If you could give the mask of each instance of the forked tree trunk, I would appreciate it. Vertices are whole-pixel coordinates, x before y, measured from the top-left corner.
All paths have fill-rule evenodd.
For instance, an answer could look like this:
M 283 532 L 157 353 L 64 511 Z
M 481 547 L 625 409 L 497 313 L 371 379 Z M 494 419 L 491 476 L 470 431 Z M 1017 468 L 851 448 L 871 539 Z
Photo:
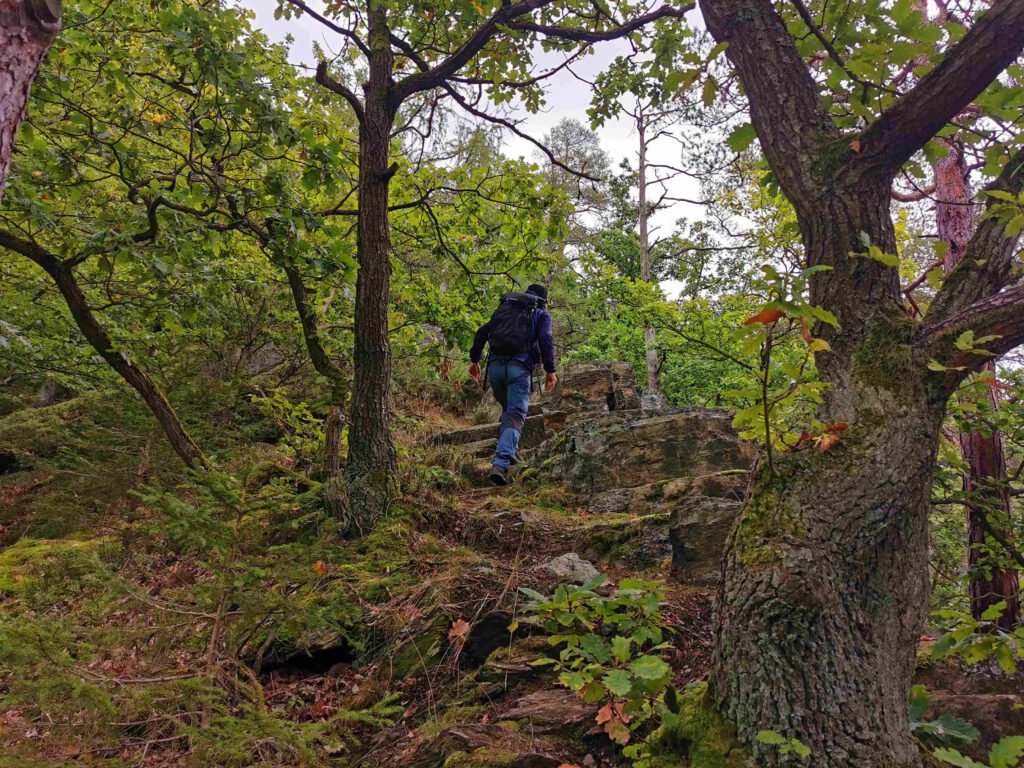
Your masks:
M 971 502 L 967 507 L 967 535 L 971 615 L 977 620 L 992 605 L 1005 601 L 1006 606 L 997 624 L 1009 631 L 1021 621 L 1019 577 L 1016 570 L 999 567 L 988 554 L 989 548 L 996 546 L 983 527 L 984 519 L 993 524 L 1006 541 L 1013 535 L 999 523 L 1009 520 L 1011 508 L 1002 438 L 998 431 L 987 433 L 977 430 L 959 435 L 961 451 L 967 467 L 964 477 L 964 490 Z M 953 142 L 945 142 L 949 154 L 934 162 L 937 231 L 940 239 L 949 245 L 943 261 L 947 275 L 962 262 L 975 226 L 975 220 L 968 168 L 960 146 Z M 992 408 L 999 408 L 998 391 L 993 386 L 988 394 Z M 995 379 L 996 367 L 990 363 L 987 367 L 989 374 Z
M 741 741 L 754 748 L 759 766 L 783 763 L 776 748 L 757 745 L 753 737 L 762 729 L 797 735 L 814 753 L 813 765 L 834 768 L 916 767 L 920 761 L 909 733 L 908 698 L 918 639 L 928 612 L 928 516 L 932 475 L 944 406 L 929 390 L 925 365 L 908 352 L 913 325 L 893 297 L 877 297 L 888 311 L 875 317 L 851 346 L 820 362 L 822 376 L 832 387 L 822 418 L 849 423 L 839 443 L 824 453 L 814 449 L 775 456 L 775 475 L 762 463 L 727 549 L 716 613 L 717 640 L 710 685 L 717 706 L 738 728 Z M 805 242 L 813 263 L 830 263 L 847 255 L 861 230 L 888 252 L 895 252 L 895 240 L 883 193 L 875 190 L 848 193 L 821 204 L 817 217 L 804 219 Z
M 799 763 L 754 738 L 762 728 L 800 739 L 811 748 L 814 768 L 918 768 L 923 761 L 910 734 L 908 699 L 919 639 L 929 609 L 928 524 L 931 485 L 946 402 L 978 358 L 957 350 L 953 342 L 964 329 L 994 335 L 985 348 L 999 355 L 1024 341 L 1024 289 L 1006 288 L 1018 238 L 993 219 L 979 225 L 963 269 L 945 281 L 922 322 L 907 315 L 897 270 L 871 255 L 898 253 L 890 206 L 891 182 L 902 166 L 1024 51 L 1024 5 L 1017 0 L 995 0 L 940 64 L 859 133 L 843 132 L 823 106 L 818 85 L 796 46 L 791 24 L 772 0 L 700 0 L 704 19 L 743 83 L 752 122 L 775 177 L 797 214 L 808 266 L 828 267 L 811 278 L 810 302 L 833 312 L 840 327 L 818 322 L 813 332 L 832 346 L 814 357 L 827 391 L 818 415 L 824 423 L 845 422 L 839 442 L 824 452 L 812 449 L 777 455 L 774 471 L 759 467 L 725 554 L 716 608 L 716 643 L 709 683 L 710 699 L 736 727 L 741 744 L 754 752 L 758 767 Z M 1016 153 L 993 185 L 1016 194 L 1021 190 L 1024 153 Z
M 55 39 L 60 27 L 61 7 L 59 0 L 0 0 L 0 202 L 6 183 L 15 139 L 19 125 L 24 116 L 31 87 L 43 58 Z
M 388 325 L 391 275 L 391 242 L 389 228 L 389 185 L 396 168 L 388 166 L 390 137 L 397 109 L 392 78 L 394 61 L 389 39 L 385 5 L 372 2 L 370 13 L 369 47 L 371 51 L 368 80 L 365 86 L 365 113 L 360 124 L 357 251 L 359 265 L 354 312 L 355 343 L 353 360 L 354 376 L 350 413 L 349 452 L 346 472 L 354 532 L 367 532 L 398 491 L 397 459 L 390 428 L 391 357 Z

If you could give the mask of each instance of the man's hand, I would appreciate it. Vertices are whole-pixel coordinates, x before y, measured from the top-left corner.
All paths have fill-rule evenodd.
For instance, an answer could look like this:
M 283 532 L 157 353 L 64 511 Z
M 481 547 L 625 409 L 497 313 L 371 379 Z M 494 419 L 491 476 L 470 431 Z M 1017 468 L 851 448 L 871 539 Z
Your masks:
M 557 385 L 558 381 L 557 375 L 553 372 L 549 372 L 546 376 L 545 383 L 545 391 L 549 392 Z
M 478 363 L 472 363 L 469 368 L 469 374 L 475 383 L 479 383 L 481 379 L 481 371 L 480 367 Z

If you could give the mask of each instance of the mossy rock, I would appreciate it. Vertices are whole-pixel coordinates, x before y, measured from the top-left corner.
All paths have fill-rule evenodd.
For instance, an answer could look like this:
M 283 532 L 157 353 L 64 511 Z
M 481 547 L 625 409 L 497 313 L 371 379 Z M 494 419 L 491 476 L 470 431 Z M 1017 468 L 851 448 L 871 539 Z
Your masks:
M 707 705 L 707 683 L 699 683 L 679 696 L 679 712 L 674 722 L 666 723 L 653 734 L 650 740 L 651 754 L 651 768 L 754 768 L 754 763 L 736 742 L 734 727 Z

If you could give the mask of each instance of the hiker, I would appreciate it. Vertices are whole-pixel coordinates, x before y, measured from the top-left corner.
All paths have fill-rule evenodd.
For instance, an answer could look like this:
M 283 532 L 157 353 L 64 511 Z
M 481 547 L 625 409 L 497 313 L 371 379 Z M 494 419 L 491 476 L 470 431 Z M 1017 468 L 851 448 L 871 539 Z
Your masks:
M 489 345 L 487 376 L 496 398 L 503 408 L 498 442 L 489 479 L 496 485 L 507 485 L 509 481 L 509 467 L 517 462 L 518 447 L 527 416 L 533 371 L 539 361 L 546 371 L 545 390 L 549 391 L 557 384 L 551 316 L 546 309 L 547 289 L 543 285 L 531 284 L 525 293 L 513 292 L 505 295 L 489 321 L 476 331 L 470 353 L 471 365 L 468 373 L 479 384 L 481 377 L 480 361 L 485 343 Z

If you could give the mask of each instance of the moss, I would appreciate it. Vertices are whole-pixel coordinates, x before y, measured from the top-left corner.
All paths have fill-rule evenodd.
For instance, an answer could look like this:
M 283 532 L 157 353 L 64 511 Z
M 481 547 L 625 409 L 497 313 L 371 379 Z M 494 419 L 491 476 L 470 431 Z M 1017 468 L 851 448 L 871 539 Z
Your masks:
M 442 620 L 438 620 L 428 629 L 417 634 L 399 647 L 391 660 L 391 674 L 394 679 L 409 677 L 416 673 L 423 673 L 438 665 L 442 658 L 442 650 L 445 639 L 445 631 Z
M 650 742 L 652 768 L 752 768 L 752 763 L 745 753 L 736 743 L 734 728 L 716 712 L 707 706 L 707 683 L 700 683 L 679 696 L 679 713 L 673 722 L 665 724 L 652 735 Z
M 800 467 L 782 467 L 773 475 L 767 471 L 760 473 L 753 491 L 738 520 L 733 550 L 745 565 L 765 565 L 775 561 L 780 555 L 778 544 L 781 537 L 802 535 L 803 525 L 796 510 L 790 508 L 786 496 L 788 479 L 800 475 Z M 777 463 L 784 462 L 798 463 L 805 460 L 797 454 L 777 458 Z
M 514 752 L 505 749 L 493 747 L 485 747 L 476 750 L 471 753 L 461 752 L 452 753 L 444 762 L 444 768 L 508 768 L 519 755 Z
M 0 594 L 20 595 L 32 585 L 37 578 L 40 571 L 47 566 L 59 563 L 73 571 L 75 564 L 81 564 L 86 560 L 90 560 L 100 552 L 104 546 L 110 544 L 110 539 L 75 540 L 69 539 L 32 539 L 26 538 L 0 552 Z
M 898 312 L 883 316 L 871 322 L 865 341 L 858 347 L 854 355 L 852 373 L 853 377 L 875 388 L 889 393 L 900 402 L 912 402 L 919 399 L 920 393 L 912 386 L 912 378 L 906 373 L 914 369 L 913 350 L 910 340 L 916 328 L 916 322 L 904 313 Z

